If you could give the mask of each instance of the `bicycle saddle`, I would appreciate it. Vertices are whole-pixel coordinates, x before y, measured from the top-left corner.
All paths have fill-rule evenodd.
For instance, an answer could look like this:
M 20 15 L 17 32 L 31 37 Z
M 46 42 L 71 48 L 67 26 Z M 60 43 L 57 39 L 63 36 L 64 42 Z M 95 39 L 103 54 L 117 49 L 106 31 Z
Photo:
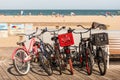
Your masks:
M 23 46 L 26 41 L 20 41 L 22 42 L 17 42 L 16 44 L 21 46 L 22 44 Z

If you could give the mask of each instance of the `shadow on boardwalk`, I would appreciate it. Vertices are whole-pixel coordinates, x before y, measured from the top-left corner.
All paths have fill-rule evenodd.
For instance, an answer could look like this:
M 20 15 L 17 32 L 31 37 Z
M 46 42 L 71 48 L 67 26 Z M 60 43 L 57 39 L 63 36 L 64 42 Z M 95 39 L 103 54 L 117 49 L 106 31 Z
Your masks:
M 99 71 L 97 65 L 94 66 L 93 74 L 90 76 L 88 76 L 85 70 L 85 68 L 79 68 L 75 67 L 74 70 L 75 75 L 74 73 L 74 75 L 70 75 L 69 71 L 65 70 L 67 71 L 64 71 L 62 75 L 61 74 L 60 76 L 58 71 L 54 71 L 54 74 L 52 76 L 48 76 L 44 71 L 44 70 L 39 67 L 38 64 L 34 63 L 31 66 L 31 68 L 28 74 L 24 76 L 19 75 L 15 70 L 13 66 L 12 60 L 10 59 L 12 52 L 14 49 L 15 48 L 11 48 L 6 50 L 2 49 L 1 48 L 0 55 L 0 80 L 119 80 L 120 78 L 119 79 L 120 71 L 120 61 L 113 61 L 115 62 L 110 61 L 110 67 L 111 68 L 107 69 L 107 72 L 105 76 L 100 76 Z
M 99 72 L 98 71 L 97 64 L 94 68 L 93 73 L 91 76 L 86 75 L 88 74 L 86 73 L 84 68 L 81 69 L 75 68 L 74 69 L 75 74 L 73 75 L 69 75 L 69 72 L 68 71 L 64 71 L 62 75 L 61 74 L 60 76 L 58 71 L 54 71 L 54 74 L 52 76 L 48 76 L 44 71 L 44 70 L 39 67 L 38 64 L 34 63 L 31 65 L 31 69 L 28 74 L 24 76 L 20 76 L 15 70 L 12 63 L 11 59 L 4 59 L 6 60 L 1 60 L 0 63 L 0 80 L 110 80 L 114 79 L 115 80 L 119 80 L 120 68 L 120 63 L 119 61 L 117 62 L 118 61 L 114 62 L 110 62 L 110 67 L 111 68 L 107 69 L 107 72 L 105 76 L 100 76 Z

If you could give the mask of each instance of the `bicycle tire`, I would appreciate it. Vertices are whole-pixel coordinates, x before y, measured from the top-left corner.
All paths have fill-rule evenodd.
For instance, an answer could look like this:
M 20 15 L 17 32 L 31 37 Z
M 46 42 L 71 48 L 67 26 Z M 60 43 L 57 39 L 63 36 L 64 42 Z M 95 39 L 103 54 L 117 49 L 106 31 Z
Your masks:
M 62 74 L 62 61 L 59 50 L 56 50 L 56 52 L 57 64 L 58 66 L 56 67 L 60 68 L 58 70 L 61 76 Z
M 107 65 L 104 54 L 105 54 L 103 50 L 100 48 L 99 48 L 98 52 L 99 56 L 98 54 L 99 59 L 98 62 L 98 66 L 100 73 L 100 75 L 105 75 L 106 74 L 107 66 Z M 104 66 L 101 66 L 101 62 L 103 65 Z M 103 69 L 102 70 L 102 68 L 103 68 Z
M 72 60 L 70 58 L 68 61 L 70 68 L 70 72 L 72 76 L 74 74 L 73 69 Z
M 86 51 L 86 66 L 87 74 L 90 75 L 92 74 L 93 67 L 92 62 L 92 57 L 91 52 L 89 48 L 87 48 Z
M 57 64 L 58 70 L 61 76 L 62 72 L 62 67 L 61 63 L 62 65 L 62 60 L 61 59 L 59 50 L 56 50 L 56 54 L 55 55 Z M 50 51 L 49 52 L 50 55 L 54 53 L 54 50 L 52 46 L 48 43 L 47 42 L 46 47 L 48 47 Z M 51 66 L 52 64 L 52 58 L 51 60 Z
M 83 66 L 83 58 L 82 53 L 83 55 L 82 46 L 80 42 L 79 45 L 79 60 L 80 62 L 79 67 L 82 68 Z
M 89 41 L 88 46 L 91 52 L 92 60 L 92 65 L 94 66 L 95 61 L 94 56 L 95 58 L 95 52 L 93 48 L 93 46 L 91 42 L 90 43 Z
M 45 49 L 43 50 L 46 52 L 45 56 L 43 52 L 39 53 L 39 59 L 40 57 L 39 61 L 42 67 L 49 76 L 53 74 L 52 68 L 51 65 L 51 60 L 50 56 Z
M 30 61 L 24 62 L 23 62 L 22 59 L 23 61 L 25 57 L 29 55 L 27 53 L 24 49 L 20 48 L 18 49 L 17 49 L 14 56 L 13 63 L 15 70 L 21 75 L 25 75 L 29 72 L 30 68 Z M 21 60 L 21 61 L 20 61 L 19 62 L 19 63 L 18 65 L 16 59 L 17 57 L 21 57 Z M 20 67 L 19 64 L 22 60 L 22 62 L 21 69 L 19 69 Z M 27 65 L 24 67 L 22 67 L 24 63 L 25 64 Z M 22 54 L 20 56 L 20 52 L 22 52 Z M 25 71 L 22 70 L 25 69 Z

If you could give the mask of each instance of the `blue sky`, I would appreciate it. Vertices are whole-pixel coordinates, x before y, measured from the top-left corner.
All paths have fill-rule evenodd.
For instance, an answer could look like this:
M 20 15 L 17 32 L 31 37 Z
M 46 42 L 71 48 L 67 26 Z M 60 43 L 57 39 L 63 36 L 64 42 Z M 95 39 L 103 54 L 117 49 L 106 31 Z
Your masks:
M 120 0 L 0 0 L 0 9 L 120 9 Z

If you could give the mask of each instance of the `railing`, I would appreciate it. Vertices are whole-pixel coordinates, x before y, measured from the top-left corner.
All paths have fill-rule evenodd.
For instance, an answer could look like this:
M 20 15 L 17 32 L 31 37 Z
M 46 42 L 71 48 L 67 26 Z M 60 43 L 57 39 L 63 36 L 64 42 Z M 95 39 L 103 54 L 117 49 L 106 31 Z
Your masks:
M 120 30 L 111 30 L 113 31 L 108 31 L 109 35 L 109 43 L 110 55 L 120 54 Z M 116 55 L 116 57 L 117 57 L 117 56 Z
M 112 50 L 120 50 L 120 38 L 118 37 L 116 38 L 110 38 L 109 41 L 111 43 L 109 43 L 111 51 Z

